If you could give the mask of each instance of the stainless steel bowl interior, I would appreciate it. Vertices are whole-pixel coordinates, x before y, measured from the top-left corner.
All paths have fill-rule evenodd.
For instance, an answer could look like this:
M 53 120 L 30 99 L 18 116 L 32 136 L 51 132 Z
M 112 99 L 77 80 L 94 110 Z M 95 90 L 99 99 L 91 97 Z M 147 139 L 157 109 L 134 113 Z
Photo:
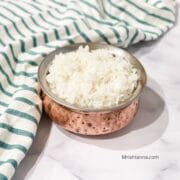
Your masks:
M 44 58 L 44 59 L 41 63 L 38 70 L 38 80 L 43 91 L 43 92 L 53 100 L 59 104 L 68 108 L 69 108 L 74 111 L 83 112 L 95 112 L 106 111 L 110 111 L 118 109 L 121 109 L 131 104 L 134 100 L 138 98 L 138 97 L 142 91 L 146 83 L 147 79 L 146 73 L 142 65 L 135 57 L 125 50 L 123 49 L 108 45 L 102 44 L 91 43 L 89 44 L 81 44 L 71 45 L 61 48 L 59 48 L 54 51 Z M 56 55 L 60 53 L 65 53 L 76 50 L 80 45 L 84 45 L 83 46 L 87 45 L 89 46 L 91 50 L 100 48 L 104 48 L 110 50 L 113 54 L 125 56 L 132 64 L 135 68 L 139 69 L 140 73 L 140 77 L 137 88 L 134 91 L 131 97 L 127 100 L 123 102 L 116 106 L 106 107 L 101 108 L 97 109 L 91 108 L 82 108 L 69 103 L 58 97 L 53 93 L 52 93 L 46 80 L 46 76 L 48 72 L 49 66 L 53 60 L 55 56 Z

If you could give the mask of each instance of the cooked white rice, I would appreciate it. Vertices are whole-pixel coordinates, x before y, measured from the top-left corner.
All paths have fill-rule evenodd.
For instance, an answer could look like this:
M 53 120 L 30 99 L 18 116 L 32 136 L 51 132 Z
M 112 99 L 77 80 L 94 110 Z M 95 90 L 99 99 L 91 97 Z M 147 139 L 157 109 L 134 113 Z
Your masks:
M 129 61 L 123 57 L 118 56 L 113 54 L 109 51 L 104 49 L 99 49 L 90 51 L 88 46 L 84 47 L 86 48 L 81 47 L 76 51 L 64 54 L 60 54 L 55 56 L 55 58 L 49 68 L 49 73 L 46 78 L 52 92 L 60 98 L 64 99 L 67 103 L 73 104 L 79 107 L 89 108 L 95 108 L 108 107 L 113 105 L 117 105 L 121 102 L 127 99 L 131 96 L 134 89 L 136 88 L 139 77 L 139 73 L 137 69 L 133 67 Z

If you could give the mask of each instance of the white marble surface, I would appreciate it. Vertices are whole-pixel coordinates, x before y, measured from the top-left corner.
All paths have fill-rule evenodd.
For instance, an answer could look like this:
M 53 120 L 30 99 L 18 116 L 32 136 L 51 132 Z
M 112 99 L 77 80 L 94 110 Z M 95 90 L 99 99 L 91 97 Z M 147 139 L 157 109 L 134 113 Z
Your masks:
M 39 179 L 44 180 L 53 180 L 57 179 L 68 180 L 147 180 L 180 180 L 180 19 L 180 15 L 175 26 L 170 32 L 156 42 L 145 43 L 137 45 L 130 49 L 141 61 L 147 71 L 148 77 L 148 84 L 141 97 L 141 102 L 140 109 L 133 123 L 121 131 L 114 134 L 97 138 L 93 138 L 81 137 L 67 132 L 61 129 L 56 125 L 51 123 L 44 115 L 41 121 L 37 136 L 28 154 L 21 164 L 12 180 L 35 180 Z M 122 159 L 121 155 L 158 155 L 159 159 L 150 160 L 144 159 L 126 159 Z M 180 6 L 178 3 L 178 10 Z

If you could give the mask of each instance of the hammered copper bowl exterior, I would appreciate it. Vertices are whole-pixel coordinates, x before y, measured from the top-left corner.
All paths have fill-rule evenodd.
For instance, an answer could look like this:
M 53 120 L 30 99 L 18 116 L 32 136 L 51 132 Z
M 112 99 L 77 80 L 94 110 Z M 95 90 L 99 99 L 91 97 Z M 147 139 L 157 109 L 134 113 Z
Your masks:
M 86 113 L 82 112 L 77 112 L 58 104 L 47 96 L 43 95 L 42 97 L 44 110 L 50 118 L 52 120 L 62 127 L 63 128 L 74 133 L 76 133 L 84 135 L 99 135 L 111 133 L 120 129 L 121 129 L 129 124 L 133 119 L 137 111 L 138 107 L 138 100 L 134 100 L 130 105 L 123 109 L 116 110 L 108 112 L 90 112 Z
M 88 108 L 78 107 L 74 105 L 67 102 L 56 95 L 52 92 L 46 80 L 46 77 L 49 71 L 49 67 L 53 60 L 55 56 L 60 53 L 65 53 L 75 51 L 80 45 L 84 46 L 88 44 L 80 44 L 72 45 L 57 49 L 51 53 L 43 60 L 39 66 L 38 73 L 38 80 L 44 95 L 42 96 L 44 109 L 50 118 L 58 124 L 63 128 L 69 131 L 85 135 L 98 135 L 111 133 L 120 129 L 128 125 L 133 119 L 137 111 L 138 107 L 138 99 L 146 83 L 147 79 L 146 73 L 141 63 L 132 55 L 128 52 L 123 49 L 108 45 L 96 43 L 89 43 L 88 45 L 91 50 L 100 49 L 105 49 L 109 50 L 114 54 L 126 57 L 134 67 L 140 71 L 140 77 L 136 88 L 133 92 L 131 97 L 125 101 L 120 102 L 118 105 L 109 107 L 103 107 L 99 109 Z

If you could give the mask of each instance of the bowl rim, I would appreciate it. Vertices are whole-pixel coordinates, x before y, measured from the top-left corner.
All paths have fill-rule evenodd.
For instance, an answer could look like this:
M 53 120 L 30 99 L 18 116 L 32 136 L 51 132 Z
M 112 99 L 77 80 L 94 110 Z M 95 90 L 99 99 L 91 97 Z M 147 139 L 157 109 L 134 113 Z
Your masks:
M 55 50 L 47 55 L 41 62 L 38 68 L 37 78 L 39 83 L 42 90 L 47 96 L 58 104 L 64 107 L 76 112 L 86 113 L 95 112 L 93 113 L 100 112 L 109 112 L 117 110 L 126 108 L 128 106 L 134 101 L 139 98 L 139 97 L 143 90 L 147 82 L 147 75 L 145 70 L 143 66 L 139 60 L 129 52 L 127 50 L 111 45 L 109 45 L 101 43 L 76 43 L 78 44 L 69 45 L 55 49 Z M 116 50 L 121 50 L 124 54 L 128 56 L 129 60 L 131 60 L 131 63 L 134 62 L 140 71 L 140 79 L 138 82 L 140 87 L 139 87 L 134 91 L 137 91 L 135 95 L 123 102 L 117 105 L 105 107 L 97 108 L 87 108 L 79 107 L 75 105 L 69 103 L 58 97 L 58 96 L 51 92 L 50 88 L 48 89 L 47 81 L 43 78 L 45 77 L 47 73 L 48 67 L 53 60 L 55 58 L 51 58 L 49 57 L 54 56 L 60 53 L 64 53 L 71 52 L 73 51 L 68 49 L 72 49 L 75 50 L 80 46 L 86 46 L 87 44 L 90 48 L 95 47 L 95 49 L 96 49 L 100 47 L 105 48 L 110 48 Z M 43 66 L 48 65 L 45 67 Z

